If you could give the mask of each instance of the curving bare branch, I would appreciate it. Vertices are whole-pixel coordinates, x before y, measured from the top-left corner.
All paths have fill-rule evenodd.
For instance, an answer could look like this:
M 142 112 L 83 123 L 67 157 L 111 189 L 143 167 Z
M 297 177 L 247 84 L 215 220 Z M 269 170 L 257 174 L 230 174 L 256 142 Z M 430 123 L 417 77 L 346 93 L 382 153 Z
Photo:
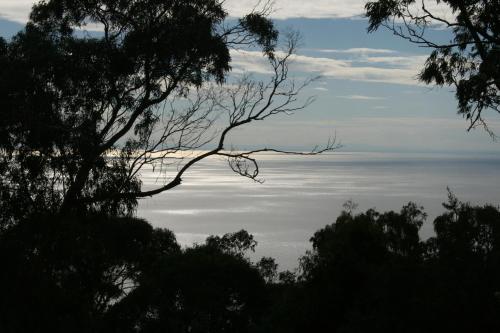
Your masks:
M 334 150 L 341 147 L 334 136 L 322 147 L 314 147 L 310 152 L 290 151 L 266 147 L 245 151 L 226 150 L 227 137 L 238 128 L 279 115 L 290 115 L 307 107 L 315 100 L 311 97 L 301 98 L 302 91 L 317 78 L 312 78 L 297 82 L 289 76 L 289 64 L 296 49 L 298 35 L 291 34 L 286 42 L 286 48 L 267 57 L 272 74 L 267 81 L 256 80 L 250 75 L 244 75 L 231 84 L 222 85 L 210 84 L 189 93 L 178 96 L 169 102 L 168 107 L 157 115 L 143 134 L 142 145 L 138 142 L 130 141 L 126 149 L 122 151 L 122 157 L 129 165 L 129 180 L 138 175 L 145 166 L 150 165 L 154 168 L 159 167 L 164 177 L 176 170 L 170 178 L 157 188 L 146 191 L 110 193 L 106 196 L 85 198 L 86 202 L 97 203 L 103 200 L 125 198 L 140 198 L 149 197 L 169 190 L 181 184 L 183 175 L 195 164 L 211 156 L 221 156 L 228 159 L 229 167 L 238 174 L 259 182 L 259 167 L 256 155 L 265 152 L 299 155 L 315 155 Z M 214 148 L 203 151 L 208 145 Z

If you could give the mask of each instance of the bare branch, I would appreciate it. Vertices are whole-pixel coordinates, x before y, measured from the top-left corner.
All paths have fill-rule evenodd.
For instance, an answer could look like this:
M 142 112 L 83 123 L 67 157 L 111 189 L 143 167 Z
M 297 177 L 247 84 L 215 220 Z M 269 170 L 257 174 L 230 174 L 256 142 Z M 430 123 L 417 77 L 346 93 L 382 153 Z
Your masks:
M 183 175 L 195 164 L 211 156 L 222 156 L 228 158 L 230 168 L 238 174 L 258 182 L 259 166 L 255 155 L 266 152 L 310 156 L 319 154 L 341 148 L 334 136 L 324 147 L 315 147 L 309 152 L 297 152 L 268 147 L 247 151 L 227 151 L 225 147 L 228 135 L 236 129 L 257 121 L 262 121 L 280 114 L 289 115 L 310 105 L 314 98 L 300 98 L 301 91 L 317 78 L 311 78 L 299 83 L 289 77 L 289 69 L 288 64 L 296 48 L 297 36 L 292 34 L 286 45 L 286 49 L 267 57 L 273 73 L 267 82 L 256 81 L 249 75 L 245 75 L 232 84 L 221 86 L 211 84 L 185 95 L 183 100 L 177 101 L 187 106 L 184 112 L 178 112 L 173 102 L 169 112 L 163 115 L 164 119 L 148 129 L 142 145 L 135 146 L 127 152 L 130 165 L 129 179 L 135 177 L 144 166 L 158 163 L 162 166 L 178 166 L 172 178 L 158 188 L 147 191 L 110 193 L 108 197 L 98 197 L 88 198 L 86 202 L 97 202 L 109 199 L 149 197 L 169 190 L 181 184 Z M 193 152 L 209 144 L 215 144 L 214 148 L 188 156 L 182 152 Z M 214 130 L 215 120 L 227 123 L 219 130 Z M 160 132 L 154 129 L 159 126 Z M 177 139 L 172 143 L 173 138 Z

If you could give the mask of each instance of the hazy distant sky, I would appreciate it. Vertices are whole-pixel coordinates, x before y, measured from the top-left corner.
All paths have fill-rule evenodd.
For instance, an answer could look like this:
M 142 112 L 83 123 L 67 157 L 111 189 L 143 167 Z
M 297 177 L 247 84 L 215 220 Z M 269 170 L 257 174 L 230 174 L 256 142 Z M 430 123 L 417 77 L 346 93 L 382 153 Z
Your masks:
M 284 117 L 241 130 L 232 139 L 235 144 L 277 146 L 303 149 L 325 141 L 334 133 L 341 139 L 345 150 L 373 151 L 417 151 L 421 152 L 444 151 L 462 152 L 477 151 L 500 152 L 500 143 L 494 143 L 482 129 L 466 133 L 466 122 L 456 114 L 456 102 L 451 88 L 441 89 L 423 86 L 415 78 L 427 55 L 431 51 L 409 44 L 386 31 L 366 34 L 367 21 L 362 17 L 365 0 L 277 0 L 272 15 L 281 30 L 292 28 L 302 33 L 301 47 L 291 69 L 299 81 L 309 75 L 322 75 L 322 79 L 313 84 L 304 94 L 317 96 L 317 101 L 307 109 L 290 117 Z M 20 28 L 27 19 L 32 0 L 0 0 L 0 31 L 7 36 Z M 266 68 L 259 52 L 233 52 L 233 69 L 237 74 L 246 71 L 265 74 Z M 227 0 L 226 4 L 231 15 L 237 16 L 248 12 L 257 1 L 251 0 Z M 492 128 L 500 132 L 500 117 L 490 112 L 488 119 Z M 440 39 L 449 38 L 444 30 L 435 30 L 430 33 Z

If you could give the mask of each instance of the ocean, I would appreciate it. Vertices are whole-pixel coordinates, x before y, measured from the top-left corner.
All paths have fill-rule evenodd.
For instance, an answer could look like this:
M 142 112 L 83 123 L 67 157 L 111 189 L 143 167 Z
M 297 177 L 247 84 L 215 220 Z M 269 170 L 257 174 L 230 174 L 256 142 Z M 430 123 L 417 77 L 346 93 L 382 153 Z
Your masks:
M 349 153 L 345 152 L 313 156 L 289 156 L 270 154 L 259 154 L 261 184 L 234 174 L 223 158 L 211 158 L 199 163 L 184 175 L 182 185 L 154 197 L 141 200 L 138 209 L 138 216 L 147 220 L 155 226 L 172 230 L 180 244 L 186 246 L 203 242 L 208 235 L 220 235 L 244 229 L 253 234 L 258 244 L 255 253 L 250 256 L 254 261 L 263 256 L 275 257 L 281 270 L 298 267 L 298 258 L 311 248 L 309 241 L 314 232 L 334 221 L 341 211 L 343 202 L 351 200 L 359 204 L 358 213 L 373 207 L 380 211 L 398 210 L 410 200 L 424 207 L 429 216 L 420 233 L 423 239 L 432 236 L 432 220 L 444 211 L 442 204 L 447 198 L 447 186 L 460 200 L 478 204 L 500 204 L 500 154 L 480 155 L 385 153 Z M 146 189 L 153 188 L 162 182 L 162 177 L 148 169 L 143 171 L 141 178 Z

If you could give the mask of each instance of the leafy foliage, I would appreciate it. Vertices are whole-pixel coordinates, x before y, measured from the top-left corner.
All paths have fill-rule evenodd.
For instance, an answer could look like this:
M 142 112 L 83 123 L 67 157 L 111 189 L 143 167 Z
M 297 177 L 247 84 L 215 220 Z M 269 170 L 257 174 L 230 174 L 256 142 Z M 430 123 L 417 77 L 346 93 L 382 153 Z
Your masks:
M 243 257 L 247 251 L 254 251 L 257 243 L 254 239 L 253 235 L 249 234 L 246 230 L 241 230 L 235 233 L 226 234 L 221 237 L 219 236 L 211 236 L 207 238 L 206 242 L 206 246 L 212 248 L 216 249 L 224 253 L 231 254 L 236 256 Z
M 160 256 L 167 256 L 181 251 L 172 233 L 167 231 L 155 230 L 147 223 L 141 220 L 128 218 L 110 218 L 103 216 L 94 216 L 62 219 L 47 216 L 28 220 L 10 229 L 0 236 L 0 258 L 1 268 L 0 277 L 2 297 L 0 301 L 0 328 L 1 332 L 42 331 L 62 332 L 66 331 L 79 332 L 94 332 L 99 330 L 102 316 L 108 309 L 121 300 L 137 285 L 139 276 Z M 23 321 L 21 314 L 27 317 Z
M 316 232 L 311 239 L 313 249 L 301 259 L 300 272 L 278 272 L 274 258 L 263 258 L 254 264 L 245 256 L 257 246 L 252 236 L 246 231 L 208 237 L 205 243 L 181 249 L 170 231 L 153 228 L 143 220 L 93 215 L 76 217 L 42 216 L 17 224 L 0 234 L 0 331 L 5 332 L 161 332 L 301 332 L 308 331 L 363 332 L 368 330 L 394 332 L 468 332 L 472 331 L 497 332 L 500 327 L 500 297 L 500 209 L 491 205 L 475 206 L 461 202 L 450 193 L 445 212 L 434 220 L 435 236 L 423 242 L 417 235 L 426 217 L 421 207 L 410 203 L 397 212 L 380 213 L 372 209 L 360 214 L 345 210 L 335 222 Z
M 164 154 L 196 149 L 206 141 L 202 134 L 213 124 L 205 105 L 206 99 L 198 101 L 190 107 L 179 107 L 166 113 L 162 111 L 169 100 L 181 97 L 208 81 L 223 82 L 230 68 L 230 49 L 241 44 L 261 46 L 270 57 L 278 35 L 272 23 L 256 11 L 243 18 L 232 27 L 225 22 L 226 14 L 220 0 L 163 1 L 48 0 L 35 5 L 25 29 L 10 40 L 0 39 L 0 173 L 0 224 L 5 227 L 38 212 L 102 212 L 112 215 L 128 215 L 134 210 L 141 185 L 137 172 L 146 163 L 160 160 Z M 82 29 L 96 27 L 100 32 L 92 34 Z M 164 133 L 158 140 L 153 134 L 159 132 L 158 125 Z M 144 159 L 145 154 L 158 154 L 154 159 Z M 172 182 L 172 186 L 180 184 L 180 179 Z
M 293 289 L 283 289 L 275 298 L 272 318 L 268 323 L 268 331 L 299 332 L 306 331 L 358 332 L 373 331 L 396 332 L 468 332 L 472 331 L 495 332 L 500 328 L 499 316 L 500 302 L 497 291 L 500 287 L 498 276 L 500 270 L 498 232 L 500 221 L 499 208 L 491 206 L 473 206 L 459 201 L 450 193 L 449 202 L 444 204 L 447 212 L 434 220 L 436 236 L 424 241 L 420 240 L 418 233 L 426 217 L 422 209 L 413 203 L 404 206 L 400 212 L 379 213 L 372 209 L 354 216 L 351 210 L 343 212 L 334 224 L 329 225 L 315 233 L 311 240 L 314 249 L 301 259 L 301 276 Z M 291 324 L 289 313 L 294 313 Z
M 257 270 L 245 259 L 241 256 L 225 252 L 211 245 L 206 244 L 184 251 L 177 256 L 167 257 L 141 277 L 140 286 L 108 314 L 109 322 L 108 332 L 132 332 L 139 328 L 141 332 L 157 332 L 161 331 L 178 332 L 249 332 L 255 325 L 264 309 L 264 281 Z
M 440 86 L 449 85 L 456 87 L 456 96 L 458 103 L 458 112 L 470 121 L 470 129 L 477 125 L 483 125 L 493 137 L 497 136 L 489 130 L 483 118 L 483 111 L 489 109 L 500 113 L 500 3 L 496 1 L 482 0 L 478 1 L 460 0 L 379 0 L 366 3 L 366 14 L 370 20 L 369 31 L 377 30 L 381 26 L 385 26 L 395 34 L 415 44 L 433 49 L 424 66 L 419 76 L 420 80 L 428 84 L 433 83 Z M 426 31 L 438 25 L 448 30 L 453 37 L 449 42 L 445 43 L 428 39 Z M 433 10 L 432 5 L 437 6 L 446 10 Z M 451 15 L 444 15 L 447 11 Z

